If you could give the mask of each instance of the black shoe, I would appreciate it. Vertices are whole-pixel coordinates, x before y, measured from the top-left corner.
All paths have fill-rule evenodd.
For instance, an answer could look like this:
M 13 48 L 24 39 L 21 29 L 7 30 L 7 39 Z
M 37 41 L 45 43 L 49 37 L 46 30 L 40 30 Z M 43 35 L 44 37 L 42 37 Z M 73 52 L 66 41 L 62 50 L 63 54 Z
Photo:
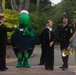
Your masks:
M 5 69 L 6 70 L 8 70 L 7 66 Z
M 64 68 L 68 69 L 68 67 L 64 67 L 62 66 L 58 68 Z
M 64 71 L 68 68 L 63 67 L 62 70 Z
M 62 66 L 58 68 L 63 68 L 63 66 Z
M 48 69 L 52 71 L 55 69 Z
M 0 71 L 6 71 L 6 69 L 0 69 Z
M 45 65 L 43 64 L 39 63 L 41 64 L 37 64 L 40 65 Z
M 49 70 L 49 68 L 44 68 L 47 70 Z

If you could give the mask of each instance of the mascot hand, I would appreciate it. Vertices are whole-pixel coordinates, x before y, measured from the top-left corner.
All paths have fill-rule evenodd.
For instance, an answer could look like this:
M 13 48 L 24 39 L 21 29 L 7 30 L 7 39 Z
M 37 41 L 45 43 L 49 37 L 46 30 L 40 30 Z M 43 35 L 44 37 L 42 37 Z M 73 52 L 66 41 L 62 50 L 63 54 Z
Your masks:
M 26 28 L 24 31 L 23 35 L 33 37 L 33 34 Z

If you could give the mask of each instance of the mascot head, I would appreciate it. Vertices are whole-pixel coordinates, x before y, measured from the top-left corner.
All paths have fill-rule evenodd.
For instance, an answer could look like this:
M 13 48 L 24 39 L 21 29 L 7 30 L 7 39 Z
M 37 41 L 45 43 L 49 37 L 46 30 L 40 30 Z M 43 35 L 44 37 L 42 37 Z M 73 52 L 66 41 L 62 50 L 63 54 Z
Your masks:
M 28 11 L 26 10 L 22 10 L 20 13 L 19 19 L 19 23 L 20 27 L 26 27 L 24 28 L 28 27 L 30 20 L 30 16 L 29 18 Z

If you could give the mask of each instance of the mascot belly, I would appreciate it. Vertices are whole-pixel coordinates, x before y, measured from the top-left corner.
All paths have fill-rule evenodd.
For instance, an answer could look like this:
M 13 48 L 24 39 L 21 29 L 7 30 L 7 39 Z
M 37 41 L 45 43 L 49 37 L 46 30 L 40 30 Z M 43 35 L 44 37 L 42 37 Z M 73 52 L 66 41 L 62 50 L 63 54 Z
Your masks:
M 29 53 L 28 59 L 32 54 L 35 46 L 36 36 L 32 37 L 22 35 L 23 33 L 23 31 L 18 31 L 14 34 L 12 34 L 12 45 L 14 52 L 17 57 L 19 56 L 17 56 L 18 52 L 19 51 L 23 53 L 27 50 L 28 50 L 28 55 Z M 29 31 L 31 28 L 33 27 L 29 27 Z

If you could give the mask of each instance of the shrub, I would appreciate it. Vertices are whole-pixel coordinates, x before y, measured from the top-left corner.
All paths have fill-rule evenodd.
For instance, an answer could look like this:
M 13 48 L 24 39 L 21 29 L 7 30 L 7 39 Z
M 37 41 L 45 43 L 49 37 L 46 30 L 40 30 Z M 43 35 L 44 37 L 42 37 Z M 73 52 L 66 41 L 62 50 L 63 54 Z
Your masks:
M 5 13 L 6 21 L 3 23 L 9 28 L 15 27 L 13 26 L 16 24 L 18 24 L 18 19 L 19 13 L 15 11 L 8 9 L 6 9 L 4 13 Z M 11 40 L 10 42 L 11 39 L 11 36 L 12 32 L 7 32 L 7 44 L 10 44 Z

